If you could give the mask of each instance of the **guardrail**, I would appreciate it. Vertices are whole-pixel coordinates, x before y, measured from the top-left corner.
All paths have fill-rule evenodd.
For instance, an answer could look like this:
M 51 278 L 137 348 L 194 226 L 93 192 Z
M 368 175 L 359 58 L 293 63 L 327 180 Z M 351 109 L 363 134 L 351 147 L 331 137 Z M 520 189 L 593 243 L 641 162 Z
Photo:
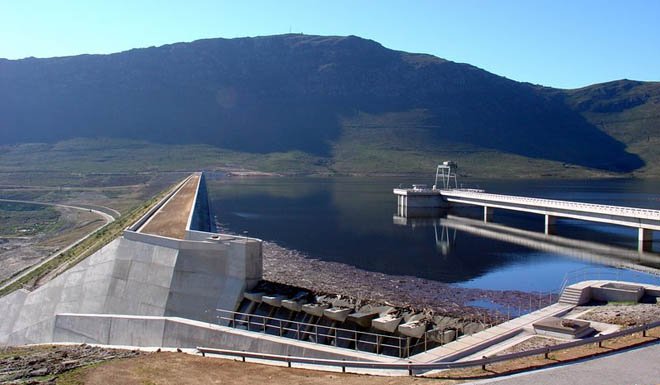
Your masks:
M 398 357 L 404 358 L 410 356 L 410 352 L 420 348 L 425 352 L 429 346 L 437 346 L 435 342 L 427 340 L 428 331 L 412 345 L 410 337 L 404 337 L 359 331 L 359 330 L 348 329 L 265 316 L 220 309 L 216 309 L 217 313 L 228 314 L 224 316 L 217 316 L 218 320 L 228 321 L 230 327 L 236 327 L 241 324 L 249 331 L 257 332 L 300 340 L 310 339 L 319 344 L 342 347 L 338 345 L 352 346 L 354 350 L 369 351 L 364 349 L 359 349 L 359 345 L 372 347 L 371 352 L 380 353 L 389 348 L 398 352 Z M 395 342 L 390 344 L 383 341 L 387 339 Z M 330 343 L 324 344 L 318 341 L 330 341 Z
M 493 200 L 521 204 L 532 204 L 540 207 L 562 209 L 568 209 L 585 212 L 597 212 L 637 218 L 644 218 L 654 220 L 660 220 L 660 210 L 620 206 L 608 205 L 580 202 L 518 196 L 486 193 L 482 193 L 466 190 L 457 189 L 455 190 L 441 190 L 442 195 L 488 200 Z
M 652 323 L 623 330 L 609 334 L 531 350 L 461 362 L 442 362 L 424 363 L 402 362 L 387 363 L 379 362 L 355 361 L 335 360 L 286 356 L 260 353 L 201 347 L 196 348 L 203 356 L 207 354 L 214 354 L 226 356 L 239 357 L 244 361 L 248 358 L 281 362 L 286 362 L 290 368 L 293 363 L 333 367 L 341 368 L 344 373 L 347 368 L 364 369 L 399 370 L 406 370 L 411 377 L 417 372 L 424 372 L 432 370 L 453 369 L 480 366 L 484 369 L 489 364 L 543 354 L 546 358 L 552 352 L 569 348 L 598 343 L 600 347 L 604 341 L 640 332 L 646 338 L 648 330 L 660 327 L 660 320 Z

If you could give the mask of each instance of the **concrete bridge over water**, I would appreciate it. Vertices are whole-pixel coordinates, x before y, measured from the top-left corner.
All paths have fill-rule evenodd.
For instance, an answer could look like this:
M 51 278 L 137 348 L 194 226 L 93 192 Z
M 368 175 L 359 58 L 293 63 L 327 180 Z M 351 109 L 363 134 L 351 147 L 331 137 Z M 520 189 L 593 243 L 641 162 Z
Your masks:
M 551 234 L 555 232 L 557 218 L 565 218 L 631 227 L 638 229 L 638 250 L 643 251 L 652 251 L 653 231 L 660 231 L 660 210 L 588 203 L 488 193 L 481 190 L 461 189 L 433 189 L 415 187 L 411 188 L 397 188 L 392 191 L 397 196 L 400 212 L 406 213 L 409 208 L 446 208 L 457 204 L 479 206 L 483 207 L 483 222 L 491 222 L 494 209 L 503 209 L 544 215 L 546 234 Z

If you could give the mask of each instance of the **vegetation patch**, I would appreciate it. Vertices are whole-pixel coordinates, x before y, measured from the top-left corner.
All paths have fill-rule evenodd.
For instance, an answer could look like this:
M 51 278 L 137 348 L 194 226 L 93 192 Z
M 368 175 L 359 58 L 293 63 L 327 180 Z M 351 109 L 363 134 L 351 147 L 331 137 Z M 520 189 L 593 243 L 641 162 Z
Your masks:
M 164 197 L 169 189 L 167 189 L 148 201 L 123 214 L 113 222 L 99 229 L 95 233 L 81 241 L 68 250 L 40 266 L 29 274 L 23 277 L 0 291 L 0 297 L 20 288 L 26 287 L 29 288 L 39 286 L 43 281 L 58 275 L 70 267 L 76 264 L 95 252 L 105 245 L 119 236 L 125 228 L 135 222 L 149 210 L 154 205 Z
M 30 236 L 50 231 L 58 227 L 60 218 L 60 214 L 55 208 L 41 205 L 0 201 L 0 237 L 23 236 Z
M 202 144 L 167 144 L 115 139 L 78 139 L 43 145 L 39 153 L 28 151 L 32 143 L 1 147 L 0 169 L 6 184 L 21 186 L 49 186 L 58 189 L 50 194 L 62 194 L 75 187 L 135 186 L 148 182 L 147 175 L 155 173 L 188 172 L 203 170 L 233 172 L 240 171 L 257 171 L 290 175 L 375 175 L 425 173 L 432 172 L 440 161 L 453 160 L 459 162 L 461 175 L 492 178 L 501 177 L 567 177 L 576 178 L 617 176 L 617 174 L 550 160 L 536 159 L 440 138 L 430 130 L 416 127 L 401 128 L 397 124 L 413 117 L 413 113 L 404 113 L 402 118 L 396 114 L 378 115 L 362 115 L 358 118 L 342 120 L 342 134 L 332 142 L 332 153 L 322 157 L 299 150 L 262 153 L 241 152 Z

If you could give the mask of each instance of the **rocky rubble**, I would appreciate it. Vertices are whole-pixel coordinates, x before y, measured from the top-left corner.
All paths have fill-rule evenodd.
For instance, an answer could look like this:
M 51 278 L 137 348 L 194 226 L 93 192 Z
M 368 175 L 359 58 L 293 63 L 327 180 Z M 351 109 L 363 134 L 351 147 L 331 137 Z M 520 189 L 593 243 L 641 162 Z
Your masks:
M 562 341 L 557 339 L 540 336 L 533 336 L 515 345 L 496 353 L 496 355 L 503 355 L 525 351 L 533 350 L 539 348 L 557 345 L 566 341 Z
M 546 306 L 555 301 L 557 296 L 547 297 L 536 294 L 517 291 L 501 291 L 463 288 L 439 282 L 411 276 L 397 276 L 363 270 L 346 264 L 317 260 L 298 251 L 284 248 L 272 242 L 263 242 L 263 275 L 265 280 L 309 290 L 317 294 L 327 294 L 348 296 L 358 303 L 375 303 L 427 312 L 439 316 L 446 316 L 485 323 L 489 323 L 506 318 L 507 308 L 513 317 L 520 310 L 526 311 Z M 487 301 L 500 309 L 500 313 L 482 308 L 468 306 L 469 302 L 478 300 Z
M 142 354 L 138 351 L 107 349 L 84 344 L 80 345 L 53 345 L 18 348 L 0 348 L 0 384 L 55 384 L 57 375 L 76 368 L 113 359 L 133 357 Z
M 660 320 L 660 304 L 655 304 L 639 303 L 641 304 L 619 305 L 607 305 L 584 307 L 576 308 L 574 312 L 590 309 L 587 313 L 583 314 L 579 318 L 585 320 L 620 325 L 627 327 L 631 327 L 646 324 Z

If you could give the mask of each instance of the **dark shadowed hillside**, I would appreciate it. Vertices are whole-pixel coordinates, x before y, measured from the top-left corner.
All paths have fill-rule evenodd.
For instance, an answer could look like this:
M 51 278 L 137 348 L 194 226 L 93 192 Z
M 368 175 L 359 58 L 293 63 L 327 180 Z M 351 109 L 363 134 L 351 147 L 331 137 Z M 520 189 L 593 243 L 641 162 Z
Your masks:
M 660 153 L 660 82 L 644 82 L 625 80 L 619 80 L 564 92 L 568 104 L 583 115 L 590 122 L 614 138 L 626 144 L 629 151 L 639 155 L 646 162 L 646 166 L 640 171 L 645 175 L 659 177 Z
M 580 90 L 568 93 L 511 81 L 466 64 L 460 64 L 430 56 L 389 50 L 375 42 L 355 37 L 329 37 L 294 35 L 203 40 L 105 55 L 87 55 L 48 59 L 0 60 L 0 144 L 27 142 L 54 142 L 79 137 L 128 138 L 160 143 L 208 144 L 225 149 L 249 153 L 304 152 L 340 170 L 350 170 L 357 162 L 381 164 L 385 160 L 395 163 L 408 155 L 431 159 L 455 150 L 463 154 L 477 151 L 546 160 L 614 171 L 632 171 L 646 164 L 638 155 L 626 152 L 627 137 L 602 126 L 597 114 L 619 114 L 630 105 L 606 104 L 581 99 Z

